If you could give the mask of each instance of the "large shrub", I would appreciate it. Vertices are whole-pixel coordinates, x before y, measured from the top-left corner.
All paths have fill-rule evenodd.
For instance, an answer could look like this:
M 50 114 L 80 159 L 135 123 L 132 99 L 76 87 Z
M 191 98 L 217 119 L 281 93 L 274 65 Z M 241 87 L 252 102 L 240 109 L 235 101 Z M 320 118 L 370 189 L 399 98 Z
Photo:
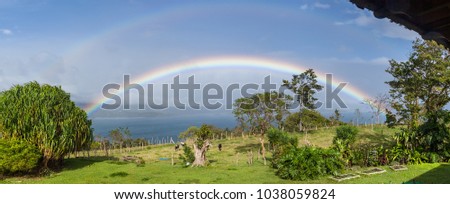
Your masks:
M 321 113 L 315 110 L 303 109 L 299 112 L 297 112 L 289 115 L 286 119 L 284 123 L 285 125 L 285 130 L 289 132 L 298 132 L 299 130 L 299 124 L 300 122 L 304 125 L 310 128 L 315 127 L 322 127 L 325 125 L 330 123 L 330 121 L 326 118 L 320 114 Z
M 364 167 L 385 165 L 389 164 L 390 160 L 389 156 L 390 150 L 381 145 L 367 144 L 359 144 L 361 145 L 356 145 L 350 149 L 350 153 L 349 157 L 345 160 L 347 160 L 349 165 L 356 165 Z
M 336 137 L 333 138 L 333 144 L 335 144 L 336 145 L 339 140 L 341 140 L 343 144 L 343 145 L 348 146 L 352 145 L 356 140 L 356 136 L 358 132 L 358 131 L 357 127 L 348 125 L 343 125 L 345 126 L 341 126 L 336 129 Z
M 35 146 L 23 141 L 17 140 L 8 140 L 0 139 L 0 174 L 9 174 L 21 172 L 26 173 L 31 171 L 38 166 L 39 160 L 42 156 L 39 151 Z
M 355 126 L 345 125 L 341 126 L 336 129 L 336 135 L 333 139 L 333 146 L 341 155 L 347 165 L 351 165 L 352 164 L 351 160 L 352 152 L 352 145 L 355 143 L 358 130 Z
M 291 147 L 291 146 L 295 147 L 298 145 L 298 141 L 296 137 L 290 137 L 288 133 L 281 130 L 274 128 L 270 128 L 267 134 L 268 138 L 273 150 L 280 150 L 284 148 L 285 147 Z
M 341 171 L 344 167 L 343 161 L 340 158 L 340 154 L 336 151 L 332 149 L 324 149 L 316 147 L 303 147 L 299 148 L 293 147 L 282 152 L 278 157 L 273 159 L 272 164 L 276 170 L 276 174 L 281 178 L 286 179 L 297 180 L 301 180 L 314 179 L 326 175 L 335 175 Z
M 13 139 L 26 141 L 36 146 L 43 155 L 43 166 L 46 167 L 48 163 L 57 165 L 61 163 L 65 155 L 69 153 L 87 148 L 92 141 L 92 136 L 91 121 L 87 119 L 87 114 L 70 100 L 70 95 L 59 87 L 45 84 L 41 85 L 36 82 L 32 82 L 22 85 L 16 85 L 0 94 L 0 119 L 1 133 L 3 138 L 8 140 Z

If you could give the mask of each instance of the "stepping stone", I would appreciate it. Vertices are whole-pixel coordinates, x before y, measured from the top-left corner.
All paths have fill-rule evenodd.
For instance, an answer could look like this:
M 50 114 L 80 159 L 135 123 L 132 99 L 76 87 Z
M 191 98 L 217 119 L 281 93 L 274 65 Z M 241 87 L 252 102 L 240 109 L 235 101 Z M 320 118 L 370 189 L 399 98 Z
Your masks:
M 386 171 L 386 170 L 379 168 L 371 168 L 373 169 L 366 170 L 361 172 L 361 174 L 368 175 L 378 174 L 385 173 Z
M 352 174 L 350 173 L 348 174 L 343 174 L 335 176 L 329 177 L 332 179 L 336 181 L 341 182 L 341 181 L 351 179 L 360 177 L 360 176 L 356 174 Z
M 400 171 L 409 169 L 405 166 L 403 165 L 394 165 L 389 167 L 391 168 L 391 169 L 395 171 Z

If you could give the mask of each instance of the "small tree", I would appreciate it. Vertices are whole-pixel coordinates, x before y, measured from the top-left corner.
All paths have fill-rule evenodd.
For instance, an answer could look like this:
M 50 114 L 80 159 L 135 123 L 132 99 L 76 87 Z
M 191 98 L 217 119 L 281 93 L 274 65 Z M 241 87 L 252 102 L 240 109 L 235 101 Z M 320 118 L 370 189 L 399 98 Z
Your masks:
M 189 127 L 186 131 L 180 133 L 179 138 L 183 139 L 187 139 L 189 141 L 193 142 L 194 155 L 193 153 L 194 158 L 192 164 L 193 167 L 198 166 L 205 166 L 207 163 L 206 153 L 208 148 L 211 144 L 210 141 L 212 138 L 212 126 L 204 124 L 199 128 L 194 126 Z M 192 159 L 191 152 L 190 148 L 184 148 L 184 154 L 185 152 L 184 160 L 188 162 Z
M 203 124 L 198 131 L 194 134 L 195 138 L 193 146 L 194 148 L 194 153 L 195 159 L 192 165 L 193 166 L 205 166 L 207 161 L 206 154 L 207 151 L 210 144 L 210 140 L 212 136 L 210 127 L 207 125 Z
M 121 153 L 122 151 L 123 145 L 125 141 L 131 137 L 131 131 L 127 128 L 129 127 L 124 128 L 121 127 L 114 129 L 109 132 L 109 135 L 114 143 L 119 145 L 120 151 Z
M 376 97 L 372 98 L 367 98 L 363 101 L 367 104 L 368 104 L 371 109 L 373 116 L 376 120 L 376 124 L 380 124 L 380 118 L 382 111 L 386 109 L 388 104 L 389 96 L 386 94 L 378 94 Z
M 284 148 L 291 147 L 297 147 L 298 143 L 298 141 L 296 137 L 291 137 L 285 132 L 281 130 L 275 128 L 271 128 L 268 132 L 268 138 L 274 152 L 274 153 L 279 152 L 281 152 Z
M 336 123 L 338 125 L 340 124 L 341 114 L 339 110 L 337 109 L 335 109 L 334 113 L 335 114 L 330 117 L 331 124 L 333 127 Z

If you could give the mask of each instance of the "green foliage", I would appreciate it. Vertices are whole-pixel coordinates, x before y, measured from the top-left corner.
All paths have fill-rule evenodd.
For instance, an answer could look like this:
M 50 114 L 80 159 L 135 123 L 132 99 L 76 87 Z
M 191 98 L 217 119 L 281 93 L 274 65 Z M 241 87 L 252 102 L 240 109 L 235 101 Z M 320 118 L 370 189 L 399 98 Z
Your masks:
M 396 145 L 398 146 L 394 146 L 390 151 L 391 162 L 392 161 L 398 162 L 402 164 L 420 164 L 427 161 L 427 159 L 425 155 L 416 150 L 408 149 L 407 149 L 400 145 Z
M 274 158 L 272 162 L 272 166 L 276 169 L 276 175 L 283 179 L 300 180 L 315 179 L 321 176 L 328 175 L 336 175 L 342 170 L 344 166 L 343 162 L 340 158 L 340 154 L 336 151 L 332 149 L 325 149 L 314 147 L 303 147 L 299 148 L 293 147 L 286 150 L 276 158 Z
M 352 146 L 355 142 L 358 131 L 357 127 L 348 125 L 343 125 L 345 126 L 340 126 L 336 128 L 336 135 L 333 139 L 333 148 L 340 152 L 343 158 L 347 165 L 352 165 Z
M 447 110 L 440 110 L 435 112 L 427 114 L 427 121 L 419 126 L 418 133 L 420 136 L 417 142 L 419 146 L 423 148 L 423 151 L 428 152 L 434 152 L 444 156 L 446 152 L 450 151 L 450 131 L 449 127 L 450 119 L 450 112 Z
M 291 132 L 299 131 L 299 125 L 300 121 L 305 127 L 323 127 L 331 122 L 329 120 L 323 116 L 317 111 L 315 110 L 303 109 L 299 112 L 291 114 L 286 118 L 285 123 L 285 130 Z M 338 123 L 337 121 L 336 124 Z
M 313 109 L 317 108 L 315 106 L 317 100 L 314 96 L 314 94 L 322 90 L 323 86 L 318 84 L 317 77 L 313 69 L 309 69 L 299 75 L 293 75 L 291 81 L 283 80 L 283 86 L 291 90 L 298 96 L 297 100 L 301 106 L 301 108 Z
M 42 85 L 36 82 L 30 82 L 23 85 L 16 85 L 0 94 L 0 122 L 2 137 L 5 139 L 16 139 L 26 141 L 36 146 L 43 155 L 43 164 L 45 168 L 49 162 L 57 165 L 61 163 L 66 154 L 88 148 L 93 139 L 91 125 L 91 121 L 88 120 L 86 112 L 76 106 L 70 99 L 70 95 L 61 89 L 61 87 L 51 86 L 46 84 Z
M 194 137 L 196 133 L 199 129 L 197 126 L 192 126 L 190 127 L 186 130 L 180 133 L 179 136 L 180 139 L 185 139 L 189 138 Z
M 0 139 L 0 174 L 7 174 L 20 172 L 27 173 L 31 171 L 37 167 L 39 160 L 42 156 L 39 151 L 35 146 L 28 143 L 24 141 L 16 140 L 8 140 Z
M 405 124 L 410 128 L 416 128 L 420 123 L 422 117 L 440 110 L 450 101 L 450 59 L 449 51 L 442 46 L 433 41 L 424 41 L 417 39 L 412 46 L 413 50 L 410 54 L 408 61 L 402 62 L 398 62 L 394 60 L 389 60 L 390 66 L 386 71 L 393 76 L 394 80 L 386 82 L 390 87 L 390 92 L 392 100 L 391 105 L 395 110 L 398 117 L 398 122 Z
M 205 124 L 203 124 L 195 134 L 195 144 L 199 147 L 205 146 L 204 145 L 206 141 L 211 139 L 212 137 L 212 132 L 209 126 Z
M 281 130 L 274 128 L 269 129 L 269 130 L 267 135 L 270 143 L 273 149 L 276 150 L 281 150 L 285 148 L 283 147 L 297 147 L 298 143 L 298 139 L 296 137 L 292 137 L 288 134 L 285 132 Z
M 183 154 L 180 155 L 179 158 L 182 162 L 181 165 L 185 167 L 189 166 L 194 162 L 195 158 L 194 154 L 191 148 L 186 145 L 184 145 L 183 148 Z
M 351 146 L 356 140 L 356 136 L 358 132 L 358 131 L 357 127 L 348 125 L 344 125 L 336 128 L 336 137 L 333 138 L 333 144 L 336 145 L 337 145 L 338 142 L 347 147 Z

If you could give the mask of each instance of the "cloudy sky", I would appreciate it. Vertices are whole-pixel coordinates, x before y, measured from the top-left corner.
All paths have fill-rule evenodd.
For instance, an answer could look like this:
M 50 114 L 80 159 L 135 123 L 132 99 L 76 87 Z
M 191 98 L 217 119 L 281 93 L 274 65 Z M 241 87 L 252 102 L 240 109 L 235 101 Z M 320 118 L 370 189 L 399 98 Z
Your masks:
M 61 85 L 63 89 L 71 93 L 73 100 L 82 103 L 90 103 L 102 95 L 102 87 L 109 83 L 122 83 L 123 75 L 130 74 L 132 80 L 153 69 L 190 60 L 223 56 L 244 56 L 278 61 L 318 70 L 323 73 L 333 73 L 337 78 L 350 84 L 370 96 L 387 92 L 388 87 L 383 83 L 390 78 L 384 71 L 388 66 L 388 59 L 405 60 L 411 49 L 411 42 L 419 35 L 385 19 L 376 19 L 369 11 L 360 9 L 345 0 L 325 1 L 300 0 L 292 1 L 197 1 L 85 0 L 62 1 L 42 0 L 0 0 L 0 90 L 6 90 L 14 84 L 21 84 L 33 80 L 54 85 Z M 275 76 L 274 82 L 280 82 L 282 78 L 289 78 L 291 73 L 264 71 L 253 68 L 239 67 L 239 69 L 188 71 L 178 73 L 184 81 L 189 76 L 195 74 L 201 83 L 218 83 L 224 85 L 231 83 L 262 82 L 265 75 Z M 151 81 L 156 84 L 170 82 L 175 77 L 171 75 Z M 353 97 L 342 96 L 350 101 Z

